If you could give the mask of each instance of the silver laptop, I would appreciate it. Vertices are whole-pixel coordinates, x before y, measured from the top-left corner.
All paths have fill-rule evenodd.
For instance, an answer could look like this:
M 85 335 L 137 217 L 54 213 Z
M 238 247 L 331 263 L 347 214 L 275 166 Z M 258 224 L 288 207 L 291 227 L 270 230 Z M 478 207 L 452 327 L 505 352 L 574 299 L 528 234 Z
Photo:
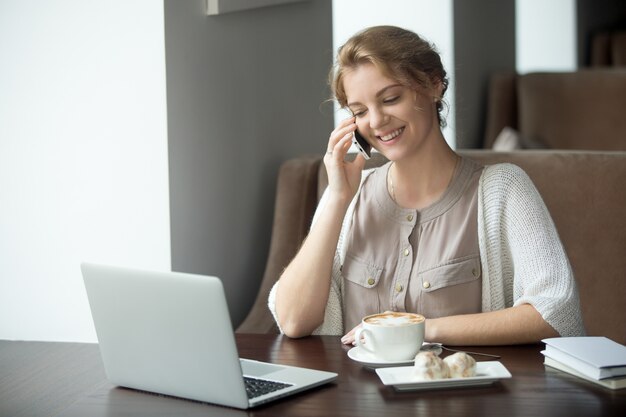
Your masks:
M 216 277 L 170 272 L 153 272 L 83 263 L 81 267 L 107 378 L 115 385 L 227 406 L 245 409 L 333 381 L 338 377 L 335 373 L 242 359 L 238 357 L 233 330 L 221 281 Z

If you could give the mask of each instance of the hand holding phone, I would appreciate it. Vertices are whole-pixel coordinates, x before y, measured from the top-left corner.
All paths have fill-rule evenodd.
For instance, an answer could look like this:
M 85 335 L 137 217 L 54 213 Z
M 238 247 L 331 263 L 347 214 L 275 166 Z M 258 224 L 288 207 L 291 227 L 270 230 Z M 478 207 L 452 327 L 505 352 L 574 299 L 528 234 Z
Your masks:
M 358 131 L 358 129 L 353 132 L 352 138 L 352 142 L 357 149 L 364 157 L 367 161 L 371 158 L 371 146 L 365 139 Z

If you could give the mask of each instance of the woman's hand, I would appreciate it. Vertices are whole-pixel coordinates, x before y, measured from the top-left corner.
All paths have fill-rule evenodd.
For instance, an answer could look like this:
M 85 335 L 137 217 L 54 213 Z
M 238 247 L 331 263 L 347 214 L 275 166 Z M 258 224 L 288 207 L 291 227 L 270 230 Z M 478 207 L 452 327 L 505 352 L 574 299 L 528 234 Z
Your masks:
M 324 163 L 327 171 L 329 186 L 329 192 L 345 201 L 351 201 L 357 191 L 360 184 L 361 174 L 365 163 L 365 159 L 362 155 L 358 154 L 353 162 L 349 162 L 345 161 L 345 157 L 352 143 L 351 141 L 352 135 L 356 129 L 355 116 L 342 121 L 331 134 L 328 142 L 327 151 L 324 157 Z
M 361 324 L 360 324 L 356 326 L 340 339 L 343 344 L 350 345 L 354 345 L 355 343 L 355 333 L 357 329 L 361 327 Z

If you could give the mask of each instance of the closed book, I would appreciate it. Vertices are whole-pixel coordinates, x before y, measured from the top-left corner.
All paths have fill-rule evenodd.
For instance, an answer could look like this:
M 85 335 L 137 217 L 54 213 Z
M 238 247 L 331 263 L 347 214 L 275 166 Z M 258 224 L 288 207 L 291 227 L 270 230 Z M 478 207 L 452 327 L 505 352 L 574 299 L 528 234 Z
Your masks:
M 547 366 L 572 375 L 591 382 L 598 385 L 614 390 L 622 389 L 626 388 L 626 377 L 617 377 L 598 380 L 587 376 L 570 367 L 548 357 L 544 357 L 544 364 Z
M 600 379 L 626 375 L 626 347 L 605 337 L 563 337 L 561 338 L 552 338 L 542 340 L 546 344 L 546 348 L 542 353 L 547 357 L 566 365 L 591 378 Z

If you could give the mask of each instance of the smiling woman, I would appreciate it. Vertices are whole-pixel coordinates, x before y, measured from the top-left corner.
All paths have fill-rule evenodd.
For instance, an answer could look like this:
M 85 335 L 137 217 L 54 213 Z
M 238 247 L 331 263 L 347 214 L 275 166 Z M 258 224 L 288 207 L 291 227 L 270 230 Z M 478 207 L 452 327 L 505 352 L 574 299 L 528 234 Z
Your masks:
M 410 311 L 426 316 L 426 341 L 466 345 L 530 343 L 555 335 L 580 335 L 584 333 L 575 282 L 564 250 L 547 209 L 526 173 L 512 164 L 485 166 L 454 153 L 442 135 L 442 100 L 447 87 L 446 73 L 435 49 L 415 33 L 392 26 L 370 27 L 352 37 L 339 49 L 337 63 L 331 72 L 331 86 L 338 102 L 354 115 L 339 123 L 329 138 L 324 159 L 329 183 L 316 212 L 309 236 L 270 293 L 269 305 L 281 330 L 293 338 L 310 334 L 344 334 L 343 343 L 353 343 L 355 330 L 364 316 L 385 311 Z M 390 162 L 374 170 L 363 171 L 364 159 L 360 154 L 351 163 L 346 160 L 353 132 L 357 131 Z
M 455 80 L 455 27 L 454 23 L 455 3 L 451 0 L 394 0 L 392 7 L 386 7 L 384 2 L 376 0 L 341 0 L 333 2 L 333 47 L 335 51 L 356 33 L 366 28 L 381 25 L 392 25 L 415 31 L 436 46 L 450 82 L 450 92 L 446 94 L 445 117 L 447 123 L 443 129 L 444 135 L 454 149 L 456 118 L 455 95 L 450 93 L 454 90 Z M 335 126 L 346 116 L 337 102 L 335 118 Z
M 421 87 L 412 88 L 398 83 L 384 74 L 376 65 L 367 63 L 360 65 L 352 70 L 346 71 L 343 77 L 346 95 L 351 98 L 347 106 L 355 117 L 357 127 L 362 136 L 366 138 L 373 147 L 383 154 L 396 153 L 400 151 L 403 146 L 419 146 L 427 140 L 438 140 L 443 137 L 438 125 L 437 113 L 433 102 L 438 102 L 442 83 L 438 83 L 430 90 L 426 90 Z M 417 141 L 402 141 L 405 137 L 413 134 L 417 137 Z
M 344 79 L 346 75 L 365 64 L 371 64 L 379 70 L 383 76 L 391 80 L 397 80 L 398 85 L 413 89 L 422 89 L 427 92 L 434 93 L 433 98 L 437 104 L 438 117 L 441 127 L 446 125 L 441 113 L 443 106 L 442 98 L 446 91 L 448 86 L 447 74 L 442 64 L 440 56 L 430 44 L 418 36 L 411 36 L 412 32 L 389 26 L 374 27 L 355 36 L 341 48 L 337 56 L 337 62 L 331 74 L 330 83 L 340 107 L 351 107 L 348 101 Z M 395 31 L 394 36 L 383 36 L 390 31 Z

